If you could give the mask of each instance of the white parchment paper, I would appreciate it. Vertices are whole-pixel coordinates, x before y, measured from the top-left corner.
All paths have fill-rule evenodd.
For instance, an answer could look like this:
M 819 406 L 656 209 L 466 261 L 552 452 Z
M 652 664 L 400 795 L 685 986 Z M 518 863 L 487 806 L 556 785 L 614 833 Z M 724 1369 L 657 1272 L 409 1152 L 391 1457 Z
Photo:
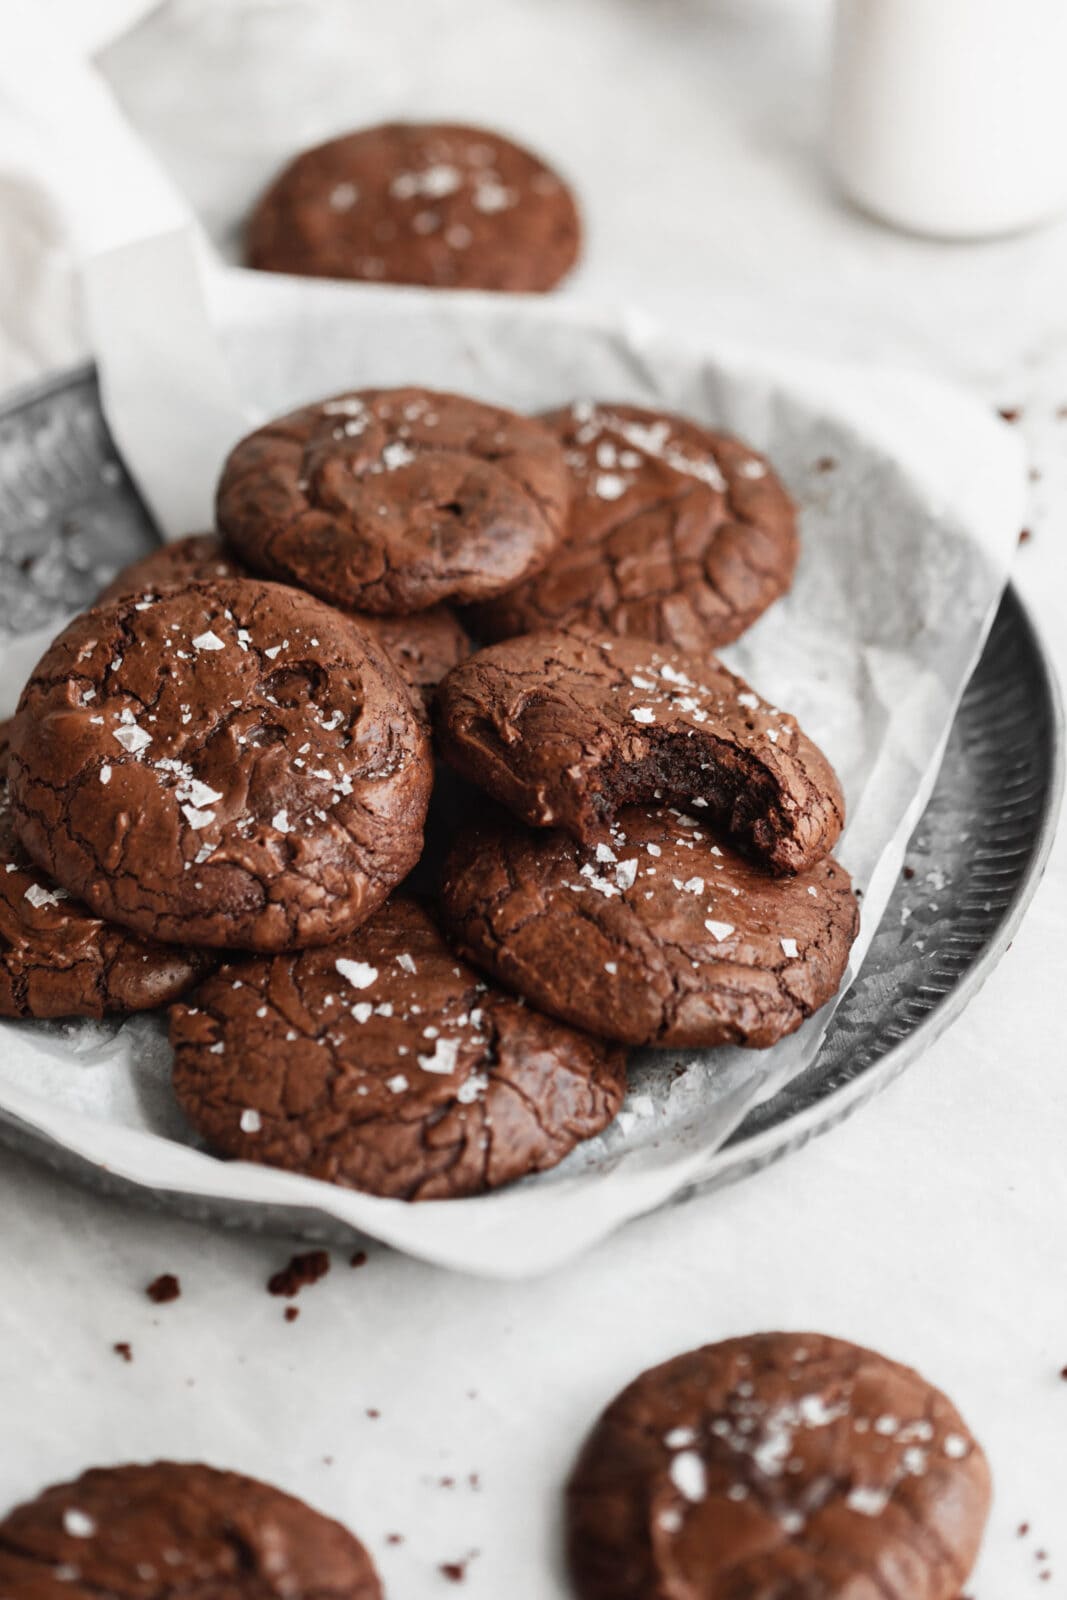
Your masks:
M 418 382 L 530 410 L 583 396 L 661 405 L 738 432 L 769 454 L 800 503 L 803 553 L 794 591 L 724 655 L 762 694 L 794 713 L 838 767 L 850 821 L 839 853 L 863 892 L 863 926 L 852 964 L 858 967 L 897 875 L 908 836 L 927 799 L 954 711 L 992 619 L 1022 519 L 1023 468 L 1016 438 L 976 405 L 926 378 L 763 360 L 725 345 L 713 353 L 669 342 L 635 317 L 590 314 L 539 301 L 303 282 L 221 268 L 205 256 L 192 231 L 182 228 L 97 259 L 88 276 L 89 303 L 109 420 L 127 464 L 168 535 L 209 525 L 213 488 L 225 449 L 251 425 L 280 410 L 350 387 Z M 551 1172 L 490 1196 L 409 1206 L 251 1165 L 221 1163 L 195 1147 L 168 1090 L 168 1049 L 158 1019 L 139 1017 L 124 1024 L 3 1024 L 0 1101 L 9 1111 L 110 1170 L 154 1187 L 229 1200 L 309 1207 L 436 1263 L 505 1278 L 544 1271 L 714 1170 L 717 1150 L 750 1108 L 812 1062 L 833 1010 L 829 1007 L 772 1051 L 642 1052 L 633 1057 L 630 1098 L 617 1124 Z M 10 698 L 31 663 L 17 643 L 0 664 Z

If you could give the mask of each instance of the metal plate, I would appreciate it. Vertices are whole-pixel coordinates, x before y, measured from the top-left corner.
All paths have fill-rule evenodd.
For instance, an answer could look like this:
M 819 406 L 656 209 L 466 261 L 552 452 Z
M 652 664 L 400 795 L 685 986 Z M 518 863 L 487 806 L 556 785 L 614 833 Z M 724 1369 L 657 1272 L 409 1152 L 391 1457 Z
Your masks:
M 1005 950 L 1040 877 L 1053 835 L 1063 781 L 1062 713 L 1053 672 L 1017 593 L 1009 588 L 954 723 L 933 796 L 909 844 L 908 868 L 886 910 L 858 979 L 839 1007 L 815 1063 L 780 1094 L 752 1111 L 725 1148 L 705 1191 L 748 1175 L 840 1122 L 910 1065 L 962 1009 Z M 101 411 L 94 373 L 85 369 L 18 396 L 0 412 L 0 638 L 39 627 L 89 600 L 118 567 L 155 546 L 152 522 L 115 455 Z M 0 1109 L 0 1140 L 99 1190 L 128 1196 L 188 1217 L 327 1240 L 352 1238 L 350 1230 L 302 1208 L 269 1207 L 156 1192 L 108 1174 Z M 692 1187 L 674 1198 L 676 1203 L 698 1191 Z

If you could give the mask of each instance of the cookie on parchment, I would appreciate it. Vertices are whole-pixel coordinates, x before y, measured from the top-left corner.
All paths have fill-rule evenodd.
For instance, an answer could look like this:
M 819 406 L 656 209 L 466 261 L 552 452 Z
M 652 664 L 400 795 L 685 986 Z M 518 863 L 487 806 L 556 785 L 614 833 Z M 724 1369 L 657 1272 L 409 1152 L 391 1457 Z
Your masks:
M 328 941 L 364 921 L 418 859 L 433 773 L 428 741 L 397 671 L 376 641 L 312 597 L 259 581 L 235 580 L 166 591 L 155 599 L 125 598 L 83 614 L 49 648 L 24 691 L 10 730 L 9 793 L 20 841 L 40 867 L 102 917 L 166 942 L 261 950 L 291 949 Z
M 0 1017 L 18 1018 L 93 1017 L 155 1008 L 177 998 L 215 964 L 209 953 L 144 940 L 99 919 L 38 871 L 17 840 L 8 801 L 6 778 L 8 723 L 0 724 Z
M 830 858 L 794 877 L 776 877 L 744 860 L 683 812 L 625 807 L 601 842 L 585 847 L 561 832 L 531 831 L 499 811 L 460 834 L 446 860 L 442 891 L 445 920 L 457 947 L 472 961 L 541 1010 L 599 1036 L 631 1045 L 710 1047 L 727 1044 L 766 1048 L 794 1030 L 838 991 L 858 927 L 858 907 L 846 871 Z
M 517 636 L 475 654 L 445 677 L 438 692 L 438 730 L 444 755 L 461 773 L 534 827 L 559 827 L 586 841 L 598 835 L 620 806 L 630 802 L 675 805 L 694 814 L 760 862 L 778 872 L 800 872 L 829 853 L 844 822 L 844 799 L 831 765 L 791 716 L 770 706 L 719 661 L 666 651 L 640 640 L 554 633 Z
M 987 1460 L 950 1401 L 915 1372 L 866 1349 L 819 1334 L 769 1333 L 725 1341 L 677 1357 L 641 1375 L 606 1408 L 582 1451 L 568 1485 L 566 1511 L 569 1564 L 579 1600 L 661 1600 L 667 1594 L 721 1600 L 956 1600 L 976 1558 L 991 1498 Z
M 342 608 L 386 614 L 417 612 L 446 600 L 470 601 L 494 595 L 538 570 L 560 543 L 571 489 L 561 447 L 538 421 L 463 397 L 415 388 L 358 391 L 308 406 L 261 427 L 236 445 L 224 467 L 217 493 L 217 522 L 227 544 L 244 563 L 263 575 L 299 586 Z
M 171 1013 L 175 1094 L 196 1130 L 221 1154 L 287 1168 L 346 1186 L 407 1200 L 448 1198 L 482 1192 L 557 1164 L 576 1144 L 602 1131 L 619 1110 L 625 1091 L 624 1053 L 540 1015 L 488 983 L 452 953 L 422 904 L 402 894 L 393 896 L 362 929 L 328 948 L 228 965 Z
M 301 153 L 276 178 L 252 212 L 246 235 L 246 261 L 253 268 L 299 274 L 438 287 L 527 292 L 550 291 L 573 268 L 580 249 L 580 222 L 574 198 L 559 176 L 535 155 L 497 134 L 463 125 L 392 123 L 360 130 Z
M 791 586 L 799 549 L 794 505 L 767 460 L 733 437 L 674 415 L 631 406 L 579 402 L 542 418 L 565 447 L 574 490 L 564 543 L 546 568 L 505 594 L 472 608 L 470 620 L 476 634 L 489 641 L 544 629 L 581 627 L 648 639 L 673 649 L 703 653 L 734 640 Z
M 428 704 L 436 685 L 446 672 L 470 654 L 471 643 L 457 618 L 447 607 L 437 606 L 428 610 L 397 617 L 356 613 L 352 619 L 379 640 L 411 688 Z M 218 534 L 198 534 L 166 544 L 120 571 L 98 597 L 96 604 L 133 593 L 143 599 L 163 589 L 198 582 L 251 576 L 250 570 L 226 551 Z
M 370 1554 L 346 1528 L 295 1498 L 257 1480 L 198 1464 L 163 1462 L 91 1469 L 73 1482 L 50 1487 L 0 1520 L 0 1593 L 8 1600 L 147 1600 L 165 1596 L 193 1600 L 262 1600 L 269 1595 L 301 1600 L 381 1600 L 381 1587 Z

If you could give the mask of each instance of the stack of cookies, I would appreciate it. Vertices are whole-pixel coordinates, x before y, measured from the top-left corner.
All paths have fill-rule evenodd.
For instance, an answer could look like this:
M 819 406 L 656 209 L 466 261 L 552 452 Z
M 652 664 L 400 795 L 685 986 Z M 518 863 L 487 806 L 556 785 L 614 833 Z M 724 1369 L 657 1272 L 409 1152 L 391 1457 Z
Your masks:
M 830 764 L 786 712 L 770 705 L 711 654 L 750 625 L 789 585 L 798 553 L 793 507 L 766 460 L 735 440 L 666 414 L 582 402 L 535 420 L 463 397 L 412 389 L 349 392 L 261 427 L 233 449 L 217 489 L 217 534 L 191 536 L 128 569 L 51 646 L 28 682 L 6 738 L 0 1011 L 9 1016 L 101 1015 L 171 1004 L 175 1094 L 210 1149 L 399 1199 L 473 1195 L 551 1166 L 613 1121 L 625 1095 L 625 1046 L 769 1046 L 797 1027 L 838 989 L 858 920 L 848 876 L 830 855 L 843 824 L 844 800 Z M 436 780 L 435 750 L 453 769 L 426 827 Z

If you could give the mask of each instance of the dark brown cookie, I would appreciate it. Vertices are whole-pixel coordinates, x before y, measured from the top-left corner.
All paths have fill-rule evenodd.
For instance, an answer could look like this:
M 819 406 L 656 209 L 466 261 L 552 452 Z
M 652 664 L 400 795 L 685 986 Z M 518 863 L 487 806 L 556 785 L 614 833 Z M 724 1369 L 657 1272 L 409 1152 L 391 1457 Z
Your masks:
M 563 451 L 548 431 L 536 421 L 461 397 L 410 388 L 348 394 L 302 409 L 268 424 L 238 443 L 225 464 L 217 493 L 217 520 L 227 544 L 257 572 L 300 586 L 344 608 L 390 614 L 419 611 L 451 598 L 465 602 L 495 594 L 539 569 L 557 546 L 563 530 L 570 491 Z
M 542 1010 L 597 1035 L 634 1045 L 712 1047 L 726 1043 L 765 1048 L 791 1032 L 838 991 L 858 925 L 858 909 L 847 872 L 829 858 L 797 877 L 773 877 L 722 846 L 682 812 L 629 807 L 596 846 L 581 846 L 562 833 L 532 833 L 500 812 L 460 835 L 446 860 L 442 901 L 449 930 L 463 953 Z
M 275 180 L 252 212 L 246 235 L 246 261 L 251 267 L 289 273 L 441 287 L 526 292 L 550 291 L 573 268 L 580 249 L 580 222 L 574 198 L 560 178 L 535 155 L 494 133 L 458 125 L 393 123 L 361 130 L 301 153 Z
M 625 1092 L 624 1054 L 535 1013 L 485 982 L 450 950 L 420 902 L 397 894 L 357 933 L 326 949 L 226 966 L 171 1015 L 175 1094 L 193 1125 L 221 1154 L 287 1168 L 372 1193 L 410 1200 L 456 1197 L 488 1190 L 558 1163 L 577 1143 L 600 1132 L 615 1116 Z
M 187 586 L 191 583 L 236 579 L 250 576 L 249 570 L 229 553 L 216 533 L 191 534 L 164 544 L 120 570 L 98 594 L 94 604 L 99 605 L 131 595 L 148 598 L 164 589 Z
M 437 606 L 425 611 L 398 617 L 353 613 L 353 620 L 379 640 L 411 688 L 428 704 L 441 677 L 470 653 L 470 642 L 458 619 L 447 607 Z M 251 576 L 250 570 L 228 553 L 217 534 L 192 535 L 164 545 L 120 571 L 97 598 L 97 604 L 132 593 L 144 599 L 168 587 L 186 587 L 189 583 Z
M 88 1470 L 74 1482 L 53 1486 L 10 1512 L 0 1524 L 0 1592 L 6 1600 L 241 1600 L 284 1596 L 288 1600 L 381 1600 L 381 1588 L 372 1560 L 358 1540 L 342 1526 L 297 1499 L 257 1480 L 193 1463 L 159 1462 Z
M 612 1402 L 590 1434 L 566 1490 L 569 1565 L 580 1600 L 659 1600 L 668 1595 L 733 1600 L 955 1600 L 976 1558 L 990 1502 L 990 1475 L 984 1454 L 947 1398 L 914 1371 L 860 1347 L 819 1334 L 768 1333 L 706 1346 L 645 1372 Z
M 427 740 L 398 674 L 375 640 L 309 596 L 262 582 L 234 580 L 167 592 L 153 601 L 128 597 L 82 615 L 61 634 L 35 669 L 10 727 L 9 794 L 20 839 L 34 860 L 99 915 L 164 941 L 264 950 L 290 949 L 331 940 L 367 918 L 418 859 L 433 770 Z
M 208 954 L 140 939 L 97 918 L 46 877 L 32 863 L 16 838 L 7 795 L 7 722 L 0 724 L 0 1016 L 16 1018 L 91 1017 L 156 1008 L 178 997 L 215 964 Z
M 544 570 L 505 594 L 471 609 L 471 623 L 479 637 L 495 640 L 542 629 L 581 627 L 648 639 L 675 649 L 702 652 L 737 639 L 791 585 L 799 549 L 793 503 L 766 460 L 732 437 L 675 416 L 625 405 L 596 406 L 580 402 L 544 418 L 566 449 L 573 480 L 572 506 L 563 546 Z
M 719 661 L 665 652 L 644 641 L 547 633 L 520 636 L 483 650 L 449 673 L 439 688 L 439 733 L 445 757 L 464 775 L 533 826 L 562 828 L 582 840 L 597 837 L 620 806 L 629 802 L 663 803 L 691 811 L 761 862 L 780 872 L 801 871 L 829 853 L 843 828 L 844 800 L 830 763 L 789 715 L 771 707 Z

